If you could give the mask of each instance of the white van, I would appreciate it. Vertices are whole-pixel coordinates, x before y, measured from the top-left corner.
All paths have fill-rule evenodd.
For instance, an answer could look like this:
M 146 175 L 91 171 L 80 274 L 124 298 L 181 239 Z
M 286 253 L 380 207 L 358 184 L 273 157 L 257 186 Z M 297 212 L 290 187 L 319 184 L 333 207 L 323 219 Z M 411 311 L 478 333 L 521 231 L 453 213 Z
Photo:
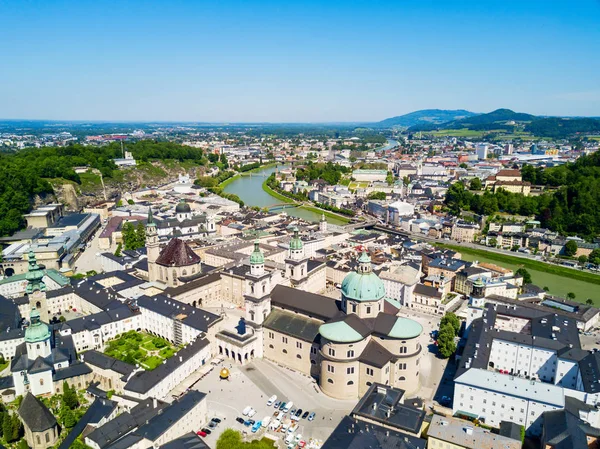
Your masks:
M 272 406 L 274 404 L 277 399 L 277 395 L 273 395 L 268 399 L 267 404 L 268 406 Z
M 267 416 L 263 418 L 262 423 L 262 427 L 268 428 L 267 427 L 269 426 L 271 419 L 271 417 L 269 416 Z
M 295 439 L 293 433 L 288 433 L 285 439 L 285 444 L 289 444 L 292 443 Z
M 252 407 L 251 406 L 247 406 L 243 411 L 242 414 L 245 416 L 247 416 L 250 412 L 252 409 Z
M 285 413 L 289 412 L 289 411 L 293 406 L 294 405 L 292 401 L 291 401 L 287 403 L 284 408 L 283 411 Z
M 281 424 L 281 421 L 277 419 L 273 421 L 272 421 L 270 425 L 270 430 L 277 430 Z
M 255 409 L 251 408 L 250 409 L 250 410 L 247 415 L 247 416 L 251 418 L 258 412 Z

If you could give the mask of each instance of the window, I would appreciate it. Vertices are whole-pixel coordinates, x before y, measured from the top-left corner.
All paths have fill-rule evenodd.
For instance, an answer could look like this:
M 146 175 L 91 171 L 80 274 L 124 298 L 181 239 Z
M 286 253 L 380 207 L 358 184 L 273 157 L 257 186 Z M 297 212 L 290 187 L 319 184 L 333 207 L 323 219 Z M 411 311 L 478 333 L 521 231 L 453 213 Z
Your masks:
M 366 382 L 367 387 L 368 386 L 371 386 L 373 384 L 370 382 Z
M 328 353 L 329 355 L 334 357 L 335 355 L 335 349 L 329 348 L 328 349 Z
M 296 345 L 298 349 L 302 349 L 302 343 L 300 342 L 296 342 Z
M 331 373 L 334 373 L 335 371 L 335 369 L 333 365 L 329 365 L 328 363 L 327 367 L 327 371 Z
M 366 313 L 369 314 L 371 313 L 371 308 L 372 307 L 368 306 L 366 308 Z
M 355 313 L 356 313 L 357 309 L 357 305 L 356 304 L 352 304 L 352 312 Z
M 47 432 L 46 431 L 45 436 L 46 443 L 49 443 L 50 441 L 49 433 Z
M 301 359 L 302 358 L 300 354 L 298 354 L 295 356 L 299 359 Z
M 273 332 L 269 332 L 269 337 L 270 339 L 274 339 L 274 334 Z
M 36 436 L 38 446 L 40 443 L 41 445 L 41 439 L 39 435 Z
M 352 385 L 355 383 L 351 380 L 347 382 L 347 385 Z
M 401 376 L 400 378 L 399 376 L 399 381 L 404 381 L 407 379 L 403 376 Z
M 288 342 L 288 338 L 286 337 L 282 337 L 282 342 L 285 344 L 289 343 Z
M 402 363 L 398 364 L 398 369 L 401 370 L 406 370 L 407 368 L 407 364 L 405 363 Z
M 333 384 L 334 383 L 332 379 L 330 377 L 328 380 L 328 384 L 329 383 Z
M 40 385 L 44 385 L 44 380 L 42 379 L 39 380 Z
M 312 348 L 311 346 L 311 354 L 317 354 L 317 348 L 313 346 Z
M 370 376 L 373 376 L 374 372 L 372 368 L 366 368 L 366 374 Z
M 282 352 L 286 354 L 289 352 L 285 349 L 283 349 Z
M 347 374 L 354 374 L 354 367 L 348 367 L 347 370 Z
M 402 354 L 403 354 L 407 353 L 407 347 L 403 346 L 399 348 L 401 349 L 400 350 L 399 353 Z
M 350 358 L 354 357 L 354 350 L 349 350 L 347 353 L 347 357 Z

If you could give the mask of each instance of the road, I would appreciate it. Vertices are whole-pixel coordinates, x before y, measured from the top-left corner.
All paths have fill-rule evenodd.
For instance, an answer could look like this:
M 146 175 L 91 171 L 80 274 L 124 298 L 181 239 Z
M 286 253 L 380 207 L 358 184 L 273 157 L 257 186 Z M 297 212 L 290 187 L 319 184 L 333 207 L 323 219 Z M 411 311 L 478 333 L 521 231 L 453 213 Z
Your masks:
M 99 238 L 104 228 L 104 224 L 100 226 L 92 238 L 87 244 L 88 246 L 83 253 L 80 254 L 75 263 L 75 269 L 76 273 L 82 273 L 84 274 L 89 271 L 93 270 L 99 273 L 102 271 L 102 267 L 100 259 L 97 254 L 104 251 L 99 250 Z

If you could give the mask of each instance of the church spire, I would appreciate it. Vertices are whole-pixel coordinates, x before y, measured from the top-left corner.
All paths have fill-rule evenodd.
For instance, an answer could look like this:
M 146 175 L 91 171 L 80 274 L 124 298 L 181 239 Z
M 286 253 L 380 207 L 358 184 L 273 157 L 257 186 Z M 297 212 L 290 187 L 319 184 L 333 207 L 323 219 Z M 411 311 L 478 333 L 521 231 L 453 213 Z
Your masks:
M 31 249 L 28 254 L 28 271 L 26 275 L 26 278 L 28 282 L 26 288 L 26 293 L 30 294 L 36 291 L 42 291 L 42 292 L 46 290 L 46 286 L 43 281 L 44 273 L 43 269 L 37 264 L 35 253 Z

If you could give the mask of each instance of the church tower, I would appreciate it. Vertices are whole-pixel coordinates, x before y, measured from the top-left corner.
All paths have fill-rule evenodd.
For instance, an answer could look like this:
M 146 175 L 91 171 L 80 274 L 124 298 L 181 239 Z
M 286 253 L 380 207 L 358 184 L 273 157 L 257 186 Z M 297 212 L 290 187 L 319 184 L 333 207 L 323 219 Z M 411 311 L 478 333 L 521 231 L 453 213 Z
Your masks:
M 305 257 L 303 243 L 299 236 L 299 231 L 297 227 L 293 228 L 294 235 L 289 244 L 289 251 L 288 258 L 285 260 L 286 264 L 286 276 L 291 282 L 292 286 L 297 288 L 301 287 L 302 282 L 306 280 L 308 273 L 308 259 Z
M 246 320 L 259 325 L 263 323 L 270 311 L 271 307 L 270 301 L 271 285 L 271 274 L 264 269 L 265 261 L 264 256 L 259 247 L 259 242 L 257 239 L 254 244 L 254 250 L 250 257 L 250 272 L 247 276 L 248 282 L 248 292 L 245 297 Z
M 27 284 L 26 289 L 26 293 L 29 299 L 30 309 L 36 308 L 41 316 L 48 320 L 48 314 L 49 314 L 46 297 L 46 286 L 43 281 L 44 273 L 43 268 L 37 264 L 35 253 L 30 250 L 28 254 L 28 271 L 26 275 Z
M 158 259 L 160 252 L 159 239 L 151 208 L 149 208 L 146 229 L 146 242 L 148 266 L 148 274 L 150 282 L 158 280 L 158 276 L 156 261 Z
M 327 231 L 327 222 L 324 214 L 323 212 L 319 225 L 319 231 L 322 233 L 326 233 Z

